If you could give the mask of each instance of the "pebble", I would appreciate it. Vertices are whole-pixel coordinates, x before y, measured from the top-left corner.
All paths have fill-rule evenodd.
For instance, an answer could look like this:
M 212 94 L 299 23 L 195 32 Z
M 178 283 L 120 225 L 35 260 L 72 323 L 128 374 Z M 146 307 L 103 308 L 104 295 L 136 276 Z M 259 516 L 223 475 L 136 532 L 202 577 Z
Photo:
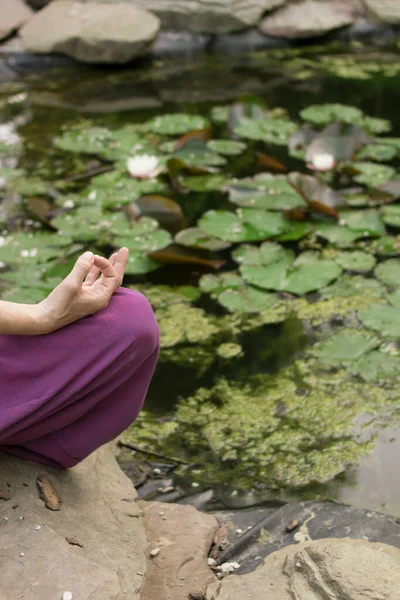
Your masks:
M 37 525 L 35 529 L 38 530 L 42 529 L 41 528 L 41 525 Z
M 216 564 L 216 560 L 212 558 L 208 558 L 207 560 L 208 566 L 215 566 Z
M 62 600 L 71 600 L 73 599 L 73 595 L 72 592 L 68 591 L 66 591 L 63 593 Z
M 25 553 L 22 552 L 21 554 L 20 552 L 20 556 L 23 557 L 25 556 Z
M 160 516 L 164 515 L 164 511 L 162 511 L 160 512 L 159 513 Z
M 239 535 L 243 533 L 243 530 L 239 528 L 237 529 L 236 530 L 236 534 L 237 534 Z
M 161 470 L 158 468 L 154 468 L 153 470 L 153 474 L 156 475 L 161 475 Z
M 230 573 L 239 568 L 240 566 L 240 564 L 236 562 L 226 562 L 228 563 L 223 563 L 220 568 L 223 573 Z
M 199 487 L 199 483 L 195 482 L 194 482 L 190 485 L 194 488 L 195 488 Z
M 137 575 L 140 576 L 144 576 L 144 573 L 142 572 L 137 572 Z
M 160 548 L 156 548 L 150 551 L 150 556 L 153 557 L 157 556 L 160 552 Z

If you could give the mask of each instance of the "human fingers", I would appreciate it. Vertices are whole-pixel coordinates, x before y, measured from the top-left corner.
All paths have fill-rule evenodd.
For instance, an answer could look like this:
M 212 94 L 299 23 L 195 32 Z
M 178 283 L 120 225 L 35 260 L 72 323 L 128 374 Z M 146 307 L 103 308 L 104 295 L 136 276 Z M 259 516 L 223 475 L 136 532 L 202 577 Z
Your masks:
M 84 286 L 91 285 L 97 280 L 101 272 L 99 267 L 94 264 L 93 265 L 89 273 L 86 277 L 85 281 L 83 283 Z
M 129 255 L 129 249 L 125 247 L 122 247 L 118 252 L 116 256 L 115 264 L 115 268 L 118 274 L 121 279 L 121 284 L 123 278 L 126 266 L 128 261 Z
M 111 295 L 121 284 L 121 279 L 118 273 L 115 268 L 108 259 L 95 255 L 95 265 L 99 267 L 101 274 L 99 281 L 107 290 Z
M 82 254 L 77 260 L 70 274 L 65 278 L 71 283 L 80 286 L 84 281 L 90 272 L 94 264 L 94 254 L 89 251 Z

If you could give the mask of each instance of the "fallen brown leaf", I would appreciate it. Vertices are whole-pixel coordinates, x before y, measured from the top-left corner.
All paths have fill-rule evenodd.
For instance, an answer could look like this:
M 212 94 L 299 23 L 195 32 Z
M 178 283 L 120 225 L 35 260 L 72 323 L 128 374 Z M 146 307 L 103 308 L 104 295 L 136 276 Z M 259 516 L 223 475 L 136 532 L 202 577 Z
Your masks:
M 295 529 L 300 525 L 300 521 L 296 519 L 291 521 L 286 525 L 285 529 L 287 532 L 291 532 Z
M 66 541 L 71 545 L 77 546 L 82 548 L 84 547 L 82 543 L 79 542 L 76 538 L 72 537 L 65 537 Z
M 46 507 L 51 510 L 56 511 L 60 510 L 61 504 L 61 500 L 52 483 L 50 479 L 46 475 L 42 475 L 37 478 L 37 483 L 39 490 L 40 497 L 45 503 Z
M 10 494 L 7 493 L 0 489 L 0 500 L 9 501 L 11 497 Z

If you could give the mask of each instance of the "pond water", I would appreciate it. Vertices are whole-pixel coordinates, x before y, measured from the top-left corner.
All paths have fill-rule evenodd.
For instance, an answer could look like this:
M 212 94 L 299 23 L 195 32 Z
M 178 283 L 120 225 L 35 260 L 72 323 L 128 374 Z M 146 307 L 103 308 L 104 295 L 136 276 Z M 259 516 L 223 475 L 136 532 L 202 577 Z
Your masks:
M 341 48 L 318 48 L 230 57 L 167 61 L 119 70 L 87 69 L 42 73 L 0 85 L 0 177 L 2 181 L 0 259 L 4 263 L 0 284 L 5 300 L 37 300 L 61 279 L 81 250 L 94 245 L 104 252 L 134 236 L 134 257 L 126 283 L 143 290 L 154 304 L 161 327 L 163 344 L 160 363 L 150 389 L 144 413 L 125 438 L 139 446 L 192 463 L 177 470 L 174 481 L 184 489 L 216 487 L 224 497 L 244 497 L 243 503 L 324 496 L 400 516 L 400 483 L 397 477 L 400 426 L 399 331 L 400 244 L 398 236 L 400 213 L 387 211 L 386 206 L 397 207 L 400 142 L 400 59 L 393 49 L 379 52 L 354 46 L 349 53 Z M 251 211 L 259 200 L 260 190 L 233 180 L 270 172 L 274 185 L 281 185 L 284 170 L 318 176 L 311 182 L 297 178 L 295 183 L 309 203 L 295 227 L 312 222 L 312 237 L 293 233 L 276 206 L 267 214 L 277 229 L 269 235 L 243 235 L 249 222 L 238 221 L 230 231 L 216 222 L 210 210 L 232 211 L 232 202 Z M 353 123 L 345 137 L 337 129 L 322 141 L 339 154 L 368 134 L 347 158 L 337 157 L 343 171 L 315 173 L 306 167 L 301 147 L 288 152 L 287 143 L 300 127 L 299 114 L 309 106 L 337 103 L 355 107 L 370 117 L 391 121 L 390 134 L 382 120 L 371 123 L 342 109 L 330 120 Z M 159 240 L 163 233 L 148 222 L 144 230 L 126 231 L 118 220 L 99 225 L 104 216 L 94 198 L 101 196 L 104 209 L 121 216 L 121 207 L 111 203 L 116 188 L 123 207 L 136 200 L 140 216 L 157 219 L 170 236 L 201 221 L 204 235 L 221 245 L 213 252 L 179 246 L 164 252 Z M 144 138 L 142 153 L 154 150 L 169 174 L 134 187 L 124 173 L 126 160 L 123 150 L 128 134 L 129 151 Z M 213 118 L 213 137 L 244 140 L 245 147 L 206 145 L 204 132 L 181 140 L 186 131 L 209 129 L 210 114 Z M 269 253 L 278 253 L 286 284 L 271 283 L 271 271 L 259 273 L 273 261 Z M 226 282 L 208 276 L 221 261 L 223 272 L 233 272 L 239 263 L 243 279 Z M 267 258 L 242 245 L 238 261 L 229 252 L 240 243 L 267 241 Z M 383 165 L 391 171 L 376 172 L 370 162 L 379 164 L 376 146 L 395 149 Z M 64 241 L 56 253 L 48 237 L 43 237 L 38 253 L 38 230 L 54 237 L 58 228 Z M 123 132 L 116 142 L 93 131 L 94 126 Z M 348 190 L 343 214 L 332 189 Z M 319 132 L 326 123 L 319 112 L 309 119 Z M 337 238 L 330 225 L 350 233 L 351 241 Z M 275 129 L 259 134 L 260 122 L 273 121 Z M 154 117 L 176 113 L 183 116 L 160 123 Z M 78 206 L 82 229 L 68 216 Z M 190 154 L 174 156 L 177 140 Z M 289 282 L 287 261 L 299 276 Z M 375 145 L 373 149 L 357 157 L 360 147 Z M 293 268 L 293 252 L 304 257 Z M 281 209 L 295 208 L 290 197 Z M 374 138 L 390 135 L 386 145 Z M 234 201 L 235 194 L 246 196 L 244 202 Z M 382 320 L 381 310 L 394 310 Z M 220 190 L 228 186 L 230 199 Z M 193 124 L 181 127 L 178 119 Z M 256 152 L 268 155 L 257 161 Z M 98 149 L 107 143 L 107 153 Z

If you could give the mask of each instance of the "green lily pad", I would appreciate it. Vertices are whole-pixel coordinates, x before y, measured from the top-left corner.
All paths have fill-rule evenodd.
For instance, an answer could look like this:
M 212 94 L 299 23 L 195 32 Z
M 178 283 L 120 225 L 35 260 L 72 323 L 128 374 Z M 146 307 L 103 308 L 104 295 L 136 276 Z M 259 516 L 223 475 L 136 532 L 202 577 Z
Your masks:
M 226 180 L 225 176 L 221 174 L 207 174 L 203 175 L 197 175 L 190 176 L 182 175 L 180 181 L 182 186 L 192 191 L 199 192 L 203 192 L 220 191 L 222 190 Z
M 380 381 L 381 380 L 390 379 L 399 375 L 400 369 L 400 357 L 391 355 L 386 352 L 375 350 L 363 356 L 357 361 L 351 365 L 350 369 L 353 374 L 359 376 L 364 380 L 368 382 Z
M 170 244 L 172 240 L 170 233 L 162 229 L 158 229 L 153 231 L 143 232 L 139 223 L 139 227 L 133 226 L 131 231 L 129 234 L 119 235 L 114 238 L 113 244 L 117 247 L 127 247 L 131 252 L 136 253 L 140 251 L 146 253 L 154 252 L 163 248 L 164 248 Z
M 304 120 L 319 125 L 327 125 L 335 121 L 340 121 L 352 124 L 356 123 L 363 117 L 363 113 L 360 109 L 353 107 L 337 103 L 327 104 L 321 105 L 313 105 L 306 108 L 300 112 L 300 117 Z
M 125 271 L 126 275 L 140 275 L 152 272 L 158 269 L 161 265 L 147 256 L 142 253 L 134 252 L 130 252 L 127 265 Z
M 225 187 L 228 192 L 230 201 L 239 206 L 270 210 L 283 210 L 298 207 L 306 206 L 305 202 L 290 184 L 285 176 L 276 176 L 269 174 L 263 174 L 252 179 L 250 178 L 234 181 Z
M 338 298 L 343 298 L 355 296 L 365 296 L 375 298 L 379 298 L 384 297 L 386 290 L 379 282 L 374 279 L 369 279 L 359 275 L 350 275 L 346 274 L 341 276 L 338 280 L 331 285 L 320 292 L 323 299 Z
M 359 251 L 355 251 L 353 252 L 340 252 L 336 255 L 335 260 L 342 268 L 349 271 L 360 272 L 367 272 L 374 268 L 376 262 L 374 256 L 365 252 Z
M 361 161 L 365 160 L 367 161 L 371 160 L 381 162 L 385 162 L 390 161 L 396 157 L 398 153 L 397 148 L 393 146 L 381 144 L 368 144 L 358 152 L 357 157 Z
M 263 241 L 284 232 L 288 228 L 288 224 L 282 215 L 264 211 L 244 208 L 236 211 L 236 214 L 226 211 L 209 211 L 204 214 L 199 221 L 198 225 L 204 232 L 213 237 L 231 242 L 252 241 Z
M 276 238 L 279 241 L 285 242 L 286 241 L 296 241 L 301 239 L 305 237 L 309 234 L 314 231 L 314 225 L 308 222 L 300 221 L 301 222 L 291 221 L 287 231 Z
M 382 208 L 382 218 L 385 224 L 389 225 L 396 228 L 400 228 L 400 205 L 389 205 Z
M 218 167 L 226 164 L 226 159 L 219 154 L 208 149 L 204 140 L 198 139 L 192 139 L 187 142 L 179 149 L 169 156 L 172 158 L 177 158 L 188 167 L 200 168 L 205 167 Z
M 400 288 L 399 288 L 388 294 L 387 295 L 386 297 L 388 301 L 392 306 L 400 308 Z
M 251 286 L 243 286 L 243 287 L 232 289 L 228 289 L 219 294 L 218 299 L 219 303 L 231 312 L 257 313 L 270 308 L 277 304 L 278 300 L 276 295 L 258 289 Z
M 214 152 L 224 155 L 229 156 L 233 156 L 241 154 L 246 148 L 246 144 L 242 142 L 226 139 L 228 140 L 221 139 L 217 140 L 211 140 L 207 142 L 207 148 Z
M 340 213 L 341 222 L 352 231 L 358 232 L 364 236 L 378 237 L 384 235 L 386 231 L 380 215 L 377 210 L 372 209 L 370 210 L 344 211 Z
M 18 233 L 7 236 L 0 236 L 0 261 L 9 265 L 27 264 L 38 265 L 45 263 L 51 259 L 61 256 L 65 253 L 63 246 L 70 244 L 72 240 L 67 236 L 59 236 L 46 232 L 37 232 L 33 233 Z
M 264 289 L 269 289 L 289 292 L 298 295 L 303 295 L 322 288 L 326 286 L 340 275 L 342 271 L 339 265 L 331 261 L 317 260 L 313 261 L 315 262 L 292 264 L 292 257 L 288 255 L 283 259 L 266 266 L 252 266 L 244 265 L 240 267 L 240 272 L 244 280 L 251 284 Z
M 386 119 L 373 117 L 364 116 L 362 120 L 358 123 L 363 127 L 366 132 L 372 134 L 378 134 L 390 132 L 392 128 L 390 121 Z
M 93 127 L 82 126 L 70 129 L 61 136 L 56 136 L 53 141 L 54 145 L 59 148 L 66 151 L 78 153 L 93 154 L 97 154 L 103 150 L 106 143 L 112 141 L 112 132 L 108 129 L 104 127 Z
M 363 331 L 352 329 L 346 329 L 337 333 L 314 346 L 313 353 L 322 363 L 333 365 L 339 365 L 344 362 L 357 360 L 367 352 L 375 348 L 379 345 L 379 340 L 370 333 Z
M 326 286 L 340 275 L 342 271 L 339 265 L 331 261 L 317 261 L 313 264 L 303 264 L 296 266 L 288 273 L 286 282 L 283 290 L 297 295 L 303 295 L 320 289 Z
M 290 137 L 297 129 L 297 125 L 289 120 L 281 119 L 274 119 L 256 120 L 246 117 L 242 117 L 234 128 L 234 133 L 239 136 L 248 139 L 267 142 L 267 143 L 286 146 Z
M 146 123 L 147 127 L 154 133 L 165 135 L 175 135 L 184 134 L 190 131 L 198 129 L 203 129 L 209 126 L 209 123 L 207 119 L 198 115 L 194 115 L 183 113 L 176 113 L 172 114 L 166 114 L 155 117 Z
M 400 239 L 394 236 L 389 236 L 387 235 L 377 239 L 369 241 L 368 248 L 369 250 L 378 256 L 388 257 L 392 257 L 400 255 Z
M 242 278 L 235 272 L 225 272 L 218 275 L 208 274 L 202 276 L 199 281 L 200 290 L 205 293 L 215 295 L 220 293 L 228 289 L 232 289 L 242 287 L 244 283 Z
M 357 314 L 361 322 L 368 328 L 376 331 L 381 335 L 391 339 L 400 340 L 400 308 L 382 305 L 373 305 L 360 311 Z
M 200 228 L 192 227 L 178 232 L 175 237 L 175 243 L 192 248 L 198 248 L 211 251 L 221 251 L 231 246 L 230 242 L 225 242 L 205 234 Z
M 363 236 L 362 232 L 357 232 L 346 227 L 342 225 L 332 225 L 328 223 L 321 223 L 316 226 L 315 230 L 317 235 L 327 240 L 331 243 L 335 245 L 344 247 L 352 245 L 354 241 Z
M 212 108 L 211 113 L 211 118 L 213 122 L 221 124 L 225 123 L 228 121 L 230 109 L 232 107 L 229 105 L 225 105 L 221 106 L 216 106 Z
M 376 267 L 374 272 L 376 277 L 381 281 L 387 285 L 394 287 L 400 286 L 400 259 L 390 259 L 381 263 Z
M 386 182 L 395 176 L 396 170 L 392 167 L 386 165 L 378 164 L 371 162 L 352 162 L 352 168 L 356 169 L 358 173 L 353 179 L 357 182 L 372 187 L 377 187 Z
M 279 261 L 288 256 L 293 260 L 293 253 L 279 245 L 271 242 L 264 242 L 261 246 L 257 247 L 253 245 L 241 245 L 232 253 L 232 257 L 235 262 L 245 265 L 267 265 L 277 261 Z

